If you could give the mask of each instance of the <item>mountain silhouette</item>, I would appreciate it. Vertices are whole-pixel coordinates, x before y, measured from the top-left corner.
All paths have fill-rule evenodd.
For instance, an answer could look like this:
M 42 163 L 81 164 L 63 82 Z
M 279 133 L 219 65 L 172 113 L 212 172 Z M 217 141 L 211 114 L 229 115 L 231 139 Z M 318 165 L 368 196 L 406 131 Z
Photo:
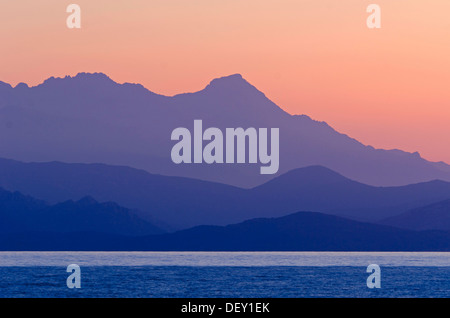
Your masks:
M 326 123 L 313 120 L 305 115 L 289 115 L 238 74 L 212 80 L 203 90 L 169 97 L 156 94 L 137 84 L 118 84 L 102 73 L 81 73 L 74 77 L 50 78 L 34 88 L 23 84 L 13 87 L 0 81 L 0 156 L 28 162 L 60 161 L 74 163 L 99 163 L 128 166 L 145 170 L 152 173 L 195 178 L 249 188 L 262 184 L 276 175 L 259 175 L 259 165 L 251 164 L 183 164 L 177 165 L 171 162 L 170 153 L 174 142 L 170 140 L 172 130 L 178 127 L 192 128 L 194 119 L 202 119 L 204 127 L 233 128 L 239 127 L 280 128 L 280 169 L 278 175 L 297 168 L 315 165 L 325 166 L 356 181 L 371 185 L 382 186 L 404 185 L 438 179 L 450 181 L 450 167 L 444 163 L 433 163 L 425 160 L 417 153 L 409 153 L 398 150 L 374 149 L 336 131 Z
M 391 217 L 381 221 L 380 224 L 395 226 L 401 228 L 417 230 L 429 230 L 433 229 L 450 231 L 450 200 L 443 201 L 410 210 L 399 215 Z
M 17 191 L 54 204 L 69 200 L 79 200 L 88 195 L 102 202 L 110 200 L 128 208 L 135 209 L 138 216 L 153 224 L 174 230 L 192 227 L 198 225 L 225 225 L 259 217 L 278 217 L 299 211 L 315 211 L 347 217 L 359 220 L 376 221 L 439 201 L 450 199 L 450 183 L 442 181 L 434 181 L 398 187 L 379 187 L 369 186 L 349 179 L 325 167 L 315 166 L 295 169 L 252 189 L 240 188 L 223 184 L 181 177 L 175 177 L 151 174 L 145 171 L 123 166 L 113 166 L 102 164 L 70 164 L 57 162 L 39 163 L 25 163 L 12 160 L 0 159 L 0 186 L 11 191 Z
M 380 225 L 358 222 L 334 216 L 310 212 L 300 212 L 278 218 L 261 218 L 249 220 L 241 223 L 225 226 L 201 226 L 169 234 L 134 237 L 120 236 L 89 232 L 65 233 L 39 232 L 0 234 L 0 250 L 45 250 L 50 251 L 54 250 L 65 251 L 75 250 L 100 251 L 450 251 L 450 232 L 430 231 L 419 232 Z
M 111 166 L 103 164 L 68 164 L 56 162 L 42 163 L 24 163 L 12 160 L 0 159 L 0 186 L 12 191 L 18 191 L 49 202 L 53 204 L 68 200 L 78 200 L 85 196 L 91 196 L 100 201 L 112 201 L 129 208 L 136 209 L 139 216 L 153 224 L 168 226 L 173 229 L 185 228 L 201 224 L 227 224 L 236 219 L 242 220 L 246 216 L 239 217 L 239 212 L 252 203 L 245 196 L 246 190 L 227 185 L 199 180 L 180 177 L 174 177 L 151 174 L 145 171 L 123 166 Z M 235 211 L 229 210 L 240 204 L 246 204 Z
M 85 197 L 78 201 L 68 201 L 53 205 L 49 205 L 43 201 L 34 199 L 30 196 L 26 196 L 18 192 L 10 192 L 0 188 L 0 233 L 16 233 L 33 231 L 44 232 L 73 232 L 86 231 L 115 234 L 128 235 L 135 235 L 158 234 L 165 231 L 139 218 L 130 210 L 122 207 L 112 202 L 99 203 L 91 197 Z
M 450 250 L 450 232 L 416 232 L 398 229 L 391 227 L 353 221 L 340 217 L 310 212 L 299 212 L 278 218 L 261 218 L 249 220 L 242 223 L 222 227 L 212 226 L 202 226 L 157 237 L 150 237 L 144 244 L 150 248 L 166 250 L 213 251 L 335 251 L 403 251 Z
M 304 210 L 320 211 L 361 220 L 375 221 L 418 206 L 419 202 L 426 202 L 421 205 L 432 203 L 445 198 L 450 198 L 450 183 L 438 180 L 404 186 L 390 187 L 378 187 L 366 185 L 347 178 L 327 168 L 319 166 L 312 166 L 293 170 L 250 190 L 258 198 L 270 198 L 270 205 L 284 212 L 294 212 L 300 207 Z

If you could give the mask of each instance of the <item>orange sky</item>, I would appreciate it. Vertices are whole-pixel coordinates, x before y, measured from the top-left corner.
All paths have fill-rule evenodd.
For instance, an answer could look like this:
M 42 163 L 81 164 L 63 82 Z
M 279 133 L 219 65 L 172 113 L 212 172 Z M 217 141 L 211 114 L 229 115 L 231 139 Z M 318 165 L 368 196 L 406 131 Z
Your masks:
M 74 75 L 80 72 L 104 72 L 117 82 L 138 82 L 155 92 L 168 95 L 200 90 L 213 78 L 238 72 L 284 109 L 293 114 L 306 114 L 317 120 L 325 121 L 339 131 L 375 147 L 398 148 L 409 151 L 419 151 L 423 157 L 435 161 L 450 161 L 450 1 L 446 0 L 222 0 L 90 0 L 16 0 L 0 2 L 0 80 L 14 85 L 22 81 L 34 86 L 50 76 Z M 82 30 L 71 30 L 66 27 L 66 5 L 76 3 L 82 7 Z M 382 11 L 382 29 L 368 29 L 366 25 L 366 7 L 371 3 L 380 4 Z

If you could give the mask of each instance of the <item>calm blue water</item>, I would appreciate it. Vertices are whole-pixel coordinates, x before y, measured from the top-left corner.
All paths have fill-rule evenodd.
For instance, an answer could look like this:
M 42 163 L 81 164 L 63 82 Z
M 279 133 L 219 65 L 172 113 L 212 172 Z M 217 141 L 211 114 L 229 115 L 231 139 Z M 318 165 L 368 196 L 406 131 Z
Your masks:
M 446 297 L 450 297 L 450 253 L 189 253 L 70 253 L 24 252 L 10 253 L 0 252 L 0 297 L 231 297 L 275 297 Z M 68 289 L 66 285 L 66 266 L 73 263 L 81 266 L 81 289 Z M 373 263 L 381 266 L 381 289 L 369 289 L 366 285 L 367 276 L 366 267 Z

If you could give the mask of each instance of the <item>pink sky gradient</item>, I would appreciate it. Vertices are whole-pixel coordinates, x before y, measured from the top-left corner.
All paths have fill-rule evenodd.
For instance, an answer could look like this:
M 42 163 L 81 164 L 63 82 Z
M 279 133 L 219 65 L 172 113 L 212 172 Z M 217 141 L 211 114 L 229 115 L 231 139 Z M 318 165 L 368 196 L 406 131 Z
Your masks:
M 34 86 L 51 76 L 75 75 L 79 72 L 104 72 L 117 82 L 138 82 L 155 92 L 168 95 L 200 90 L 213 78 L 239 73 L 285 110 L 293 114 L 306 114 L 317 120 L 325 121 L 339 131 L 370 145 L 383 148 L 399 148 L 410 152 L 418 151 L 428 160 L 450 162 L 450 2 L 446 0 L 377 0 L 373 1 L 351 0 L 244 0 L 170 0 L 146 1 L 76 0 L 72 1 L 50 0 L 17 0 L 0 3 L 0 80 L 14 85 L 22 81 Z M 71 30 L 66 27 L 66 5 L 76 3 L 82 7 L 82 30 Z M 382 11 L 382 29 L 373 30 L 366 27 L 366 7 L 371 3 L 380 4 Z

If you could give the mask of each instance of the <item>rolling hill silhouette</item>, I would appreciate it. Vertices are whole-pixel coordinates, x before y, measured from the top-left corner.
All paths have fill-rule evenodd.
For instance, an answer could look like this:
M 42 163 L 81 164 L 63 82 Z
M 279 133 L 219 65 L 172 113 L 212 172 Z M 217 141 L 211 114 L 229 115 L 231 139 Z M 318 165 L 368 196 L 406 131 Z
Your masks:
M 49 205 L 43 201 L 34 199 L 17 192 L 10 192 L 0 188 L 0 233 L 15 233 L 35 231 L 38 232 L 73 232 L 88 231 L 104 233 L 127 235 L 135 235 L 158 234 L 166 232 L 152 224 L 143 220 L 138 217 L 130 210 L 122 207 L 112 202 L 100 203 L 90 197 L 85 197 L 78 201 L 68 201 L 53 205 Z
M 377 187 L 365 185 L 347 178 L 327 168 L 316 166 L 296 169 L 253 189 L 244 189 L 222 184 L 180 177 L 174 177 L 151 174 L 145 171 L 121 166 L 112 166 L 101 164 L 69 164 L 56 162 L 42 163 L 25 163 L 0 158 L 0 186 L 11 191 L 18 191 L 53 204 L 69 200 L 78 200 L 88 195 L 102 202 L 112 201 L 128 208 L 135 209 L 138 216 L 158 226 L 155 219 L 175 229 L 181 229 L 199 225 L 225 225 L 259 217 L 278 217 L 299 211 L 315 211 L 363 220 L 378 221 L 387 217 L 400 214 L 408 210 L 450 198 L 450 182 L 434 181 L 398 187 Z
M 230 127 L 249 127 L 280 128 L 280 166 L 279 175 L 297 168 L 313 165 L 325 166 L 361 183 L 381 186 L 403 185 L 439 179 L 450 181 L 450 168 L 447 164 L 427 162 L 417 153 L 409 153 L 398 150 L 388 150 L 374 149 L 336 131 L 326 123 L 313 120 L 305 115 L 289 115 L 238 74 L 212 80 L 202 91 L 169 97 L 156 94 L 137 84 L 118 84 L 102 73 L 89 74 L 81 73 L 74 77 L 50 78 L 34 88 L 22 83 L 13 88 L 8 84 L 0 82 L 0 156 L 23 161 L 54 161 L 124 165 L 160 174 L 195 178 L 245 187 L 261 185 L 270 179 L 273 175 L 259 175 L 259 165 L 238 164 L 232 165 L 223 164 L 219 165 L 198 164 L 194 165 L 174 165 L 170 158 L 170 150 L 174 143 L 170 139 L 171 131 L 179 126 L 192 128 L 194 119 L 202 119 L 205 127 L 216 127 L 223 129 Z
M 242 223 L 225 226 L 201 226 L 169 234 L 135 237 L 119 236 L 89 232 L 66 233 L 36 232 L 5 234 L 0 234 L 0 250 L 60 250 L 67 251 L 74 250 L 81 251 L 85 250 L 114 251 L 450 251 L 450 232 L 428 231 L 421 232 L 398 229 L 387 226 L 358 222 L 319 213 L 305 212 L 299 212 L 284 217 L 267 219 L 263 218 L 249 220 Z
M 392 227 L 359 222 L 325 214 L 309 212 L 300 212 L 277 218 L 259 218 L 223 227 L 213 226 L 201 226 L 158 237 L 152 237 L 144 238 L 145 245 L 152 249 L 171 250 L 206 251 L 343 251 L 403 251 L 450 250 L 450 232 L 416 232 L 397 229 Z
M 422 207 L 416 208 L 396 216 L 391 217 L 381 221 L 380 224 L 390 225 L 401 228 L 416 230 L 430 230 L 432 229 L 450 231 L 450 200 L 446 200 Z
M 395 187 L 376 187 L 363 184 L 349 179 L 329 169 L 319 166 L 313 166 L 293 170 L 251 190 L 257 198 L 270 198 L 270 204 L 281 211 L 294 212 L 297 206 L 304 210 L 320 211 L 361 220 L 372 221 L 378 220 L 421 205 L 421 202 L 433 203 L 440 200 L 439 198 L 450 198 L 450 183 L 438 180 L 421 183 Z

